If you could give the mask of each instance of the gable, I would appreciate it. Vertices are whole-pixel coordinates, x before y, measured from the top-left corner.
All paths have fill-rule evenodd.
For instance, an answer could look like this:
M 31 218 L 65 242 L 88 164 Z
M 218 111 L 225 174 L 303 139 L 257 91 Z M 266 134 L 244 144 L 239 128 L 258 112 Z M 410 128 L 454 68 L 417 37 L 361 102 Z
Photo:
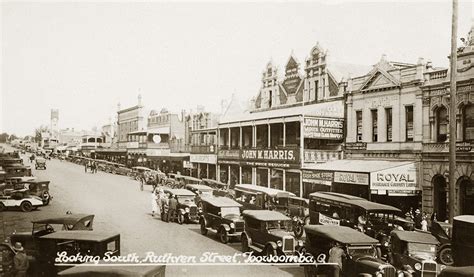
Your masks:
M 383 71 L 384 70 L 377 69 L 370 74 L 368 79 L 365 81 L 360 90 L 365 92 L 390 88 L 399 87 L 401 83 L 388 73 Z

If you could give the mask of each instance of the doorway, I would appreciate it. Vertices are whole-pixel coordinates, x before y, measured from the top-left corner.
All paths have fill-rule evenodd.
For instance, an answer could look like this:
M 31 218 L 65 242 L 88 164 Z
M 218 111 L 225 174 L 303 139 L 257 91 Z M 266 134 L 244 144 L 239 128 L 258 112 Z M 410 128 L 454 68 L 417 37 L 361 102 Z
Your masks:
M 436 213 L 438 222 L 439 221 L 445 221 L 447 218 L 447 186 L 446 179 L 441 175 L 437 175 L 433 178 L 432 182 L 433 186 L 433 198 L 434 212 Z

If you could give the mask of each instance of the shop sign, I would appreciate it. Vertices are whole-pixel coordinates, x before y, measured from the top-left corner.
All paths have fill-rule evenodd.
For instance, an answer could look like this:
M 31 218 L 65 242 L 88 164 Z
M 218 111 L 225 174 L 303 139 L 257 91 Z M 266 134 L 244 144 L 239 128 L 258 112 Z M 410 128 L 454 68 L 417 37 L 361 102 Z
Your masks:
M 319 218 L 318 222 L 322 225 L 328 225 L 339 226 L 340 224 L 340 220 L 334 219 L 330 217 L 324 215 L 320 213 L 319 214 Z
M 302 176 L 303 182 L 314 183 L 318 183 L 322 181 L 325 182 L 332 182 L 334 178 L 334 172 L 328 171 L 324 171 L 314 170 L 316 171 L 303 170 L 302 172 Z
M 219 150 L 218 153 L 218 158 L 221 159 L 239 159 L 240 155 L 240 150 Z
M 309 117 L 304 117 L 304 137 L 307 138 L 326 139 L 330 139 L 339 140 L 343 138 L 343 119 L 336 119 Z
M 276 150 L 266 149 L 249 149 L 241 150 L 240 155 L 240 159 L 244 161 L 253 161 L 272 162 L 283 163 L 281 162 L 290 163 L 299 163 L 299 149 L 291 148 L 293 149 L 280 149 Z
M 281 168 L 296 168 L 300 165 L 296 164 L 283 163 L 273 162 L 257 162 L 247 161 L 243 161 L 239 164 L 243 166 L 262 167 Z M 221 163 L 221 161 L 218 162 Z
M 193 163 L 189 161 L 183 161 L 183 166 L 184 168 L 188 168 L 192 169 L 193 167 Z
M 367 150 L 367 143 L 363 142 L 357 142 L 353 143 L 346 143 L 345 145 L 345 149 L 348 150 Z
M 339 183 L 357 184 L 362 185 L 369 185 L 369 178 L 368 174 L 364 173 L 343 172 L 336 172 L 338 171 L 334 172 L 334 182 Z
M 170 149 L 146 149 L 146 155 L 149 156 L 169 156 L 170 154 Z
M 217 162 L 217 157 L 216 155 L 208 154 L 191 154 L 190 157 L 190 162 L 195 163 L 199 163 L 216 164 Z
M 414 162 L 409 164 L 405 165 L 387 169 L 371 173 L 371 190 L 386 190 L 397 191 L 416 190 L 417 186 L 416 177 L 416 165 Z

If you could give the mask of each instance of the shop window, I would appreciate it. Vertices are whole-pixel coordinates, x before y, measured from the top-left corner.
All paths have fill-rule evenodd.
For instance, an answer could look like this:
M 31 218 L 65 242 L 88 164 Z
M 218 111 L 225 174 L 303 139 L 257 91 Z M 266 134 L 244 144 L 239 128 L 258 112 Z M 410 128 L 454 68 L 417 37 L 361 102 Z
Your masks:
M 220 165 L 220 181 L 224 183 L 228 183 L 228 165 Z
M 437 142 L 444 142 L 447 140 L 448 128 L 448 117 L 447 110 L 445 107 L 441 107 L 436 110 L 437 131 Z
M 464 107 L 463 114 L 463 129 L 464 141 L 469 142 L 474 142 L 474 105 L 470 103 L 470 105 Z
M 288 170 L 285 174 L 285 190 L 293 193 L 297 196 L 301 195 L 300 194 L 300 174 L 296 172 L 288 172 Z
M 246 148 L 251 148 L 252 146 L 253 141 L 252 128 L 251 126 L 246 126 L 248 127 L 242 127 L 242 139 L 243 147 Z
M 268 185 L 268 169 L 264 168 L 257 168 L 257 185 L 265 187 L 269 186 Z
M 257 147 L 263 148 L 267 148 L 268 146 L 268 125 L 264 124 L 266 125 L 258 125 L 257 128 Z
M 356 141 L 358 142 L 362 141 L 362 111 L 356 111 L 356 124 L 357 128 L 356 133 Z
M 406 141 L 413 141 L 414 139 L 413 112 L 413 106 L 407 106 L 405 107 L 406 129 Z
M 300 145 L 300 122 L 287 122 L 289 123 L 284 123 L 286 124 L 285 137 L 286 142 L 286 146 L 293 147 L 299 147 Z
M 393 122 L 392 113 L 392 108 L 387 108 L 385 109 L 386 115 L 386 129 L 387 135 L 386 133 L 387 141 L 390 142 L 392 141 L 392 126 Z
M 283 125 L 282 123 L 278 123 L 276 124 L 272 124 L 270 125 L 271 139 L 271 146 L 272 148 L 283 145 Z
M 241 175 L 242 183 L 245 184 L 251 184 L 252 182 L 252 168 L 250 167 L 245 166 L 243 167 L 242 168 L 242 177 Z
M 271 188 L 283 190 L 283 170 L 271 169 L 271 173 L 270 186 Z
M 378 140 L 378 128 L 377 124 L 378 120 L 377 110 L 371 110 L 372 122 L 372 140 L 373 142 L 377 142 Z

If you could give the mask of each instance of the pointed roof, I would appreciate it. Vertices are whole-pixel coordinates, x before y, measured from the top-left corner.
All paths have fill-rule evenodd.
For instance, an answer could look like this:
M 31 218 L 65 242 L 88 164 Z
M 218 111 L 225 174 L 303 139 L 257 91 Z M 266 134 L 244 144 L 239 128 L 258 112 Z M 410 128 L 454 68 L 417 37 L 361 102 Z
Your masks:
M 290 68 L 298 68 L 299 66 L 298 62 L 296 60 L 293 55 L 294 54 L 291 54 L 289 59 L 287 63 L 285 68 L 287 69 Z

